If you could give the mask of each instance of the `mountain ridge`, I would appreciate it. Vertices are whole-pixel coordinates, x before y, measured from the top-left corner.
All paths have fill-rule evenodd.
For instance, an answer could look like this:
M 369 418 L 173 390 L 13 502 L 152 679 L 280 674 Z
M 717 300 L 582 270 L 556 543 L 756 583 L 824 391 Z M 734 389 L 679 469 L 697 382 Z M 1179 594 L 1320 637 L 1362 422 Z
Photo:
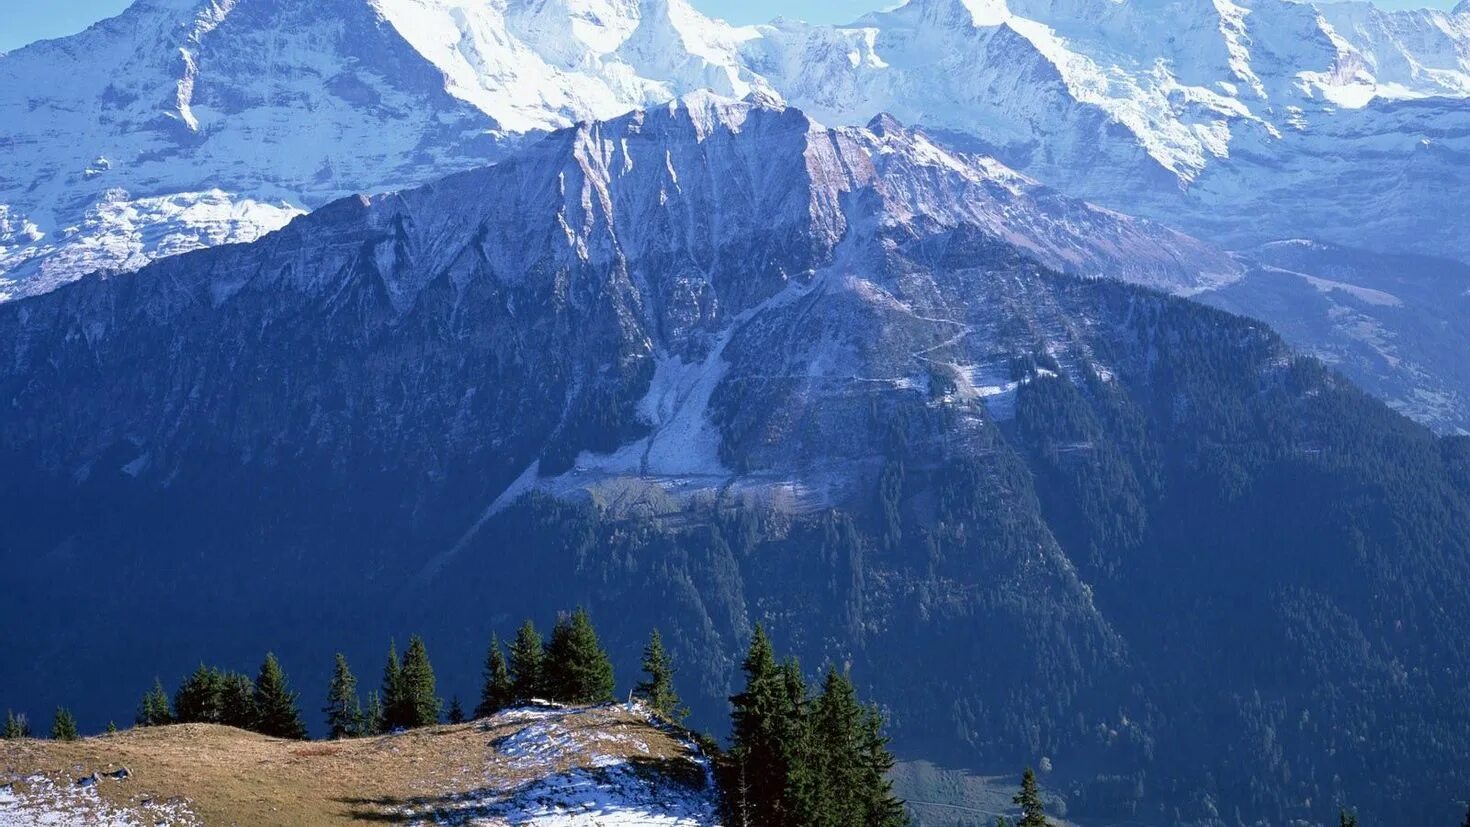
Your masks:
M 1192 10 L 1187 44 L 1161 36 L 1150 15 L 1113 5 L 969 4 L 920 0 L 834 28 L 792 22 L 738 28 L 704 17 L 682 0 L 488 5 L 449 0 L 335 0 L 330 10 L 289 0 L 142 2 L 74 37 L 34 44 L 0 57 L 0 116 L 26 175 L 0 179 L 0 289 L 13 296 L 41 291 L 93 269 L 133 269 L 155 256 L 261 235 L 301 211 L 355 191 L 399 189 L 496 159 L 525 132 L 609 117 L 707 86 L 726 96 L 784 99 L 835 125 L 861 125 L 882 110 L 964 142 L 1062 191 L 1236 245 L 1320 233 L 1327 240 L 1466 258 L 1454 212 L 1401 200 L 1401 173 L 1364 160 L 1390 137 L 1391 151 L 1431 200 L 1455 192 L 1459 101 L 1470 91 L 1470 72 L 1459 54 L 1469 36 L 1459 14 L 1373 11 L 1356 6 L 1305 6 L 1273 0 Z M 1362 190 L 1381 202 L 1346 210 L 1317 183 L 1351 171 L 1366 176 Z M 1298 29 L 1314 32 L 1310 50 L 1291 40 Z M 258 54 L 270 55 L 266 72 L 251 71 Z
M 558 131 L 489 166 L 395 194 L 338 200 L 257 241 L 168 257 L 124 278 L 95 276 L 0 307 L 0 337 L 12 343 L 0 365 L 0 560 L 24 588 L 0 606 L 0 625 L 47 631 L 17 640 L 8 682 L 24 709 L 63 691 L 83 721 L 105 713 L 86 677 L 107 665 L 126 684 L 146 686 L 139 650 L 180 659 L 148 667 L 185 672 L 202 657 L 240 663 L 269 646 L 291 662 L 327 664 L 314 630 L 346 630 L 378 642 L 408 623 L 443 645 L 444 682 L 470 686 L 496 617 L 546 616 L 548 595 L 611 619 L 606 644 L 631 664 L 650 627 L 665 629 L 698 720 L 725 706 L 740 644 L 763 622 L 808 663 L 853 663 L 889 714 L 900 753 L 982 770 L 1049 758 L 1058 790 L 1089 816 L 1215 825 L 1236 808 L 1268 823 L 1326 818 L 1349 789 L 1364 812 L 1441 814 L 1435 801 L 1398 792 L 1452 783 L 1470 750 L 1462 683 L 1470 574 L 1470 459 L 1463 440 L 1438 439 L 1292 350 L 1264 325 L 1105 275 L 1181 290 L 1201 279 L 1192 238 L 1065 197 L 984 157 L 950 151 L 885 117 L 864 128 L 825 128 L 796 108 L 694 95 L 676 104 Z M 1384 715 L 1397 723 L 1371 754 L 1350 746 Z

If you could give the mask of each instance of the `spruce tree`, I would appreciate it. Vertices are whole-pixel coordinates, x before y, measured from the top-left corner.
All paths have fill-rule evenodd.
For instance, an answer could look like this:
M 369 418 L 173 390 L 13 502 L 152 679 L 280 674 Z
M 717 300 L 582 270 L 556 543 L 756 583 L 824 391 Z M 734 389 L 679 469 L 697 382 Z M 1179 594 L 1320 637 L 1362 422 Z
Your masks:
M 399 714 L 400 726 L 412 728 L 438 724 L 443 702 L 436 695 L 435 677 L 422 639 L 416 635 L 411 638 L 403 659 L 401 670 L 401 710 Z
M 513 692 L 516 702 L 524 702 L 539 696 L 542 690 L 542 672 L 543 650 L 542 638 L 529 618 L 521 626 L 511 647 L 509 668 L 512 678 Z
M 673 685 L 674 667 L 663 645 L 660 633 L 656 629 L 651 632 L 649 641 L 643 652 L 642 667 L 648 678 L 635 686 L 634 695 L 642 699 L 659 715 L 672 722 L 681 722 L 688 714 L 688 710 L 683 708 Z
M 601 647 L 589 616 L 584 609 L 578 608 L 571 616 L 559 618 L 546 651 L 542 672 L 546 690 L 550 700 L 568 704 L 590 704 L 610 702 L 613 698 L 614 686 L 613 668 L 607 654 Z
M 17 716 L 13 711 L 7 710 L 7 714 L 3 737 L 7 740 L 13 740 L 26 737 L 25 732 L 26 728 L 24 715 Z
M 1355 813 L 1351 813 L 1347 808 L 1340 808 L 1339 821 L 1340 827 L 1358 827 L 1358 820 Z
M 876 827 L 902 827 L 909 823 L 908 813 L 902 801 L 894 795 L 890 775 L 896 760 L 888 748 L 888 739 L 883 731 L 884 718 L 876 706 L 870 706 L 865 713 L 860 735 L 861 788 L 864 799 L 863 808 L 867 823 Z
M 256 710 L 254 684 L 250 677 L 238 672 L 230 672 L 222 675 L 220 687 L 220 723 L 236 728 L 250 730 L 256 728 L 258 717 Z
M 396 649 L 396 643 L 391 640 L 385 665 L 379 697 L 381 711 L 378 732 L 387 733 L 405 725 L 402 720 L 404 705 L 404 696 L 401 665 Z
M 1467 806 L 1467 810 L 1466 814 L 1462 823 L 1462 827 L 1470 827 L 1470 806 Z
M 451 724 L 458 724 L 463 723 L 466 719 L 462 706 L 457 695 L 452 697 L 447 714 L 447 722 Z
M 363 729 L 365 734 L 383 734 L 386 730 L 383 707 L 378 691 L 370 691 L 364 713 Z
M 1013 798 L 1013 803 L 1020 807 L 1022 815 L 1021 819 L 1018 823 L 1018 827 L 1053 827 L 1045 816 L 1043 803 L 1033 769 L 1026 768 L 1023 775 L 1021 790 Z
M 223 677 L 220 672 L 201 663 L 193 673 L 185 679 L 176 692 L 174 698 L 175 719 L 179 723 L 221 723 L 223 718 L 222 709 L 222 699 Z
M 488 717 L 511 705 L 515 699 L 515 691 L 507 664 L 502 653 L 498 636 L 492 635 L 484 666 L 484 677 L 480 700 L 474 711 L 475 718 Z
M 145 695 L 139 707 L 135 720 L 137 726 L 153 726 L 166 725 L 173 722 L 168 696 L 159 680 L 155 678 L 154 686 Z
M 51 730 L 51 738 L 60 741 L 74 741 L 78 739 L 78 731 L 75 719 L 71 712 L 63 707 L 57 707 L 53 719 Z
M 363 713 L 357 690 L 357 681 L 351 670 L 343 653 L 336 653 L 334 674 L 330 684 L 326 704 L 323 711 L 326 715 L 329 739 L 337 739 L 355 737 L 362 735 Z
M 306 729 L 301 719 L 297 705 L 297 695 L 289 689 L 287 679 L 273 653 L 267 653 L 256 680 L 254 698 L 257 717 L 256 731 L 272 737 L 301 740 L 306 738 Z
M 792 674 L 777 664 L 772 645 L 763 628 L 757 625 L 742 667 L 745 678 L 745 689 L 731 698 L 732 747 L 727 758 L 727 788 L 736 792 L 726 799 L 734 811 L 728 814 L 731 823 L 781 827 L 787 826 L 787 787 L 791 771 L 790 758 L 794 747 L 790 715 Z
M 106 728 L 106 734 L 110 735 L 118 733 L 118 728 L 114 721 L 109 720 L 108 724 Z

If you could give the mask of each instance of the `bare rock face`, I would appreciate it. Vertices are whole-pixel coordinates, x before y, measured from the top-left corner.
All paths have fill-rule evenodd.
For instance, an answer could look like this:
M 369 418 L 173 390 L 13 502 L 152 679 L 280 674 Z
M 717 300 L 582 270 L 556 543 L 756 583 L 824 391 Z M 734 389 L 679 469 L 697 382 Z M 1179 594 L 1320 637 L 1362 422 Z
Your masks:
M 1114 277 L 1187 291 L 1232 281 L 1242 273 L 1234 260 L 1186 236 L 1065 198 L 983 157 L 956 154 L 889 122 L 867 129 L 826 129 L 795 109 L 696 95 L 661 108 L 556 132 L 503 163 L 402 193 L 338 201 L 251 245 L 224 247 L 162 261 L 128 278 L 94 278 L 63 294 L 5 309 L 0 324 L 15 347 L 6 379 L 22 409 L 83 411 L 129 399 L 104 426 L 43 441 L 46 466 L 78 473 L 118 443 L 136 446 L 139 472 L 167 478 L 182 455 L 205 444 L 265 463 L 286 462 L 281 437 L 337 457 L 422 456 L 436 476 L 467 457 L 486 454 L 519 470 L 538 457 L 563 467 L 581 451 L 615 451 L 620 459 L 589 459 L 592 465 L 627 468 L 633 434 L 652 427 L 638 464 L 649 472 L 750 463 L 762 450 L 721 436 L 711 417 L 743 374 L 786 373 L 841 388 L 926 389 L 933 371 L 956 374 L 972 399 L 1004 385 L 1012 351 L 1065 347 L 1072 335 L 1027 283 L 982 276 L 989 256 L 1006 272 L 1034 272 L 1038 263 L 1086 277 Z M 211 415 L 238 400 L 270 416 L 222 420 Z M 11 436 L 42 447 L 30 416 L 15 416 Z M 997 316 L 1024 316 L 1030 333 L 1010 338 Z M 942 269 L 914 266 L 910 249 L 946 258 Z M 41 389 L 31 381 L 38 371 L 70 378 Z M 977 250 L 976 263 L 955 257 L 947 245 Z M 358 353 L 324 363 L 308 353 Z M 448 350 L 425 347 L 448 336 L 460 343 Z

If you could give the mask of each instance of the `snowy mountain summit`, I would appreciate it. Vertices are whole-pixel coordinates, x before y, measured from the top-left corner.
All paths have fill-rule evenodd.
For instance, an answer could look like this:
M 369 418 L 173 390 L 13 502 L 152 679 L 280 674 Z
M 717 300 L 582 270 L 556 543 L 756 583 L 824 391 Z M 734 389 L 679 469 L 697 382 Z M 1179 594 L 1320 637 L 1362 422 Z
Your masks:
M 127 11 L 71 38 L 41 42 L 0 57 L 0 140 L 10 154 L 0 176 L 0 298 L 35 294 L 96 269 L 133 269 L 157 256 L 258 237 L 301 212 L 353 192 L 397 189 L 496 160 L 518 136 L 653 105 L 695 90 L 789 102 L 834 125 L 862 124 L 885 110 L 1075 195 L 1232 243 L 1301 236 L 1458 257 L 1470 255 L 1462 209 L 1470 79 L 1470 13 L 1385 12 L 1367 4 L 1073 0 L 920 0 L 834 28 L 785 20 L 738 28 L 701 15 L 683 0 L 139 0 Z

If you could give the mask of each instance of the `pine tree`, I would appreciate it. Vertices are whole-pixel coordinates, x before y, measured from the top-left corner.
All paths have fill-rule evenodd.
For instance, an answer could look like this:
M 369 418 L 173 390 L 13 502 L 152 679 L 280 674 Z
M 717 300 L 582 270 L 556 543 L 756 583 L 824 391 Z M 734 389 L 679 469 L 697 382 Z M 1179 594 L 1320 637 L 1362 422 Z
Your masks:
M 529 618 L 520 628 L 510 650 L 510 661 L 509 666 L 512 677 L 513 692 L 516 702 L 523 702 L 538 697 L 542 690 L 542 672 L 543 650 L 542 638 Z
M 229 672 L 222 676 L 220 688 L 220 723 L 233 727 L 250 730 L 256 728 L 259 717 L 256 708 L 254 683 L 250 677 L 238 672 Z
M 484 669 L 484 679 L 480 700 L 474 711 L 475 718 L 488 717 L 511 705 L 515 698 L 515 691 L 505 659 L 497 636 L 493 634 L 487 651 Z
M 369 693 L 367 704 L 364 711 L 364 721 L 363 726 L 364 734 L 383 734 L 386 730 L 383 706 L 378 692 L 374 690 Z
M 175 720 L 179 723 L 221 723 L 223 718 L 222 711 L 222 697 L 223 677 L 220 672 L 201 663 L 193 673 L 181 684 L 174 697 Z
M 336 739 L 356 737 L 362 734 L 363 722 L 363 713 L 357 690 L 357 682 L 344 655 L 336 653 L 334 674 L 330 684 L 326 705 L 322 711 L 326 714 L 329 739 Z
M 1003 816 L 998 816 L 995 823 L 995 827 L 1010 827 L 1010 822 Z
M 894 795 L 890 774 L 895 764 L 895 758 L 888 749 L 888 740 L 883 731 L 883 716 L 875 706 L 870 706 L 866 711 L 861 729 L 859 749 L 861 764 L 861 788 L 864 799 L 865 823 L 879 827 L 902 827 L 909 823 L 909 817 L 902 801 Z
M 403 695 L 402 667 L 396 649 L 396 643 L 391 639 L 384 670 L 379 698 L 380 708 L 378 731 L 382 733 L 390 732 L 405 725 L 401 719 L 404 706 Z
M 1013 798 L 1013 803 L 1020 807 L 1023 816 L 1018 823 L 1018 827 L 1053 827 L 1045 816 L 1043 803 L 1033 769 L 1027 768 L 1023 774 L 1021 790 Z
M 170 704 L 168 696 L 159 680 L 155 678 L 154 686 L 145 695 L 138 710 L 135 721 L 138 726 L 153 726 L 166 725 L 173 722 L 173 717 L 170 711 Z
M 57 707 L 53 719 L 51 730 L 52 739 L 62 741 L 74 741 L 78 739 L 78 731 L 75 719 L 71 712 L 63 707 Z
M 757 626 L 742 666 L 746 681 L 744 690 L 731 698 L 732 747 L 727 758 L 726 787 L 736 792 L 726 800 L 735 810 L 729 815 L 732 822 L 774 827 L 787 826 L 788 782 L 792 770 L 790 759 L 795 747 L 791 714 L 793 682 L 800 674 L 777 665 L 772 645 L 763 628 Z
M 3 736 L 7 740 L 13 740 L 28 737 L 27 732 L 28 728 L 24 715 L 16 715 L 13 711 L 7 710 L 7 716 Z
M 579 608 L 569 617 L 560 618 L 556 625 L 547 648 L 542 671 L 545 688 L 550 700 L 568 704 L 590 704 L 610 702 L 613 698 L 614 686 L 613 668 L 607 654 L 601 647 L 589 616 L 584 609 Z
M 466 719 L 464 711 L 457 695 L 452 698 L 447 714 L 447 721 L 451 724 L 458 724 L 463 723 Z
M 805 739 L 792 767 L 792 809 L 798 823 L 815 827 L 842 827 L 853 823 L 868 827 L 902 827 L 908 820 L 902 805 L 894 796 L 886 775 L 894 764 L 881 731 L 881 715 L 860 705 L 851 680 L 832 666 L 828 671 L 821 691 L 811 704 L 804 729 Z
M 109 720 L 106 730 L 106 734 L 110 735 L 118 733 L 118 728 L 114 721 Z
M 1355 813 L 1351 813 L 1345 808 L 1340 808 L 1339 821 L 1340 827 L 1358 827 L 1358 820 Z
M 1462 823 L 1462 827 L 1470 827 L 1470 806 L 1467 806 L 1467 810 L 1466 814 Z
M 649 679 L 641 681 L 635 686 L 634 695 L 644 700 L 657 714 L 670 721 L 681 722 L 688 714 L 688 710 L 683 707 L 673 685 L 675 670 L 665 649 L 659 632 L 655 628 L 643 653 L 642 667 Z
M 435 677 L 422 639 L 416 635 L 411 638 L 403 659 L 400 676 L 401 681 L 400 710 L 397 719 L 400 725 L 409 728 L 436 725 L 439 721 L 443 703 L 436 695 Z
M 297 705 L 297 695 L 289 689 L 287 679 L 273 653 L 267 653 L 255 683 L 254 702 L 258 717 L 256 731 L 272 737 L 302 740 L 307 736 Z

